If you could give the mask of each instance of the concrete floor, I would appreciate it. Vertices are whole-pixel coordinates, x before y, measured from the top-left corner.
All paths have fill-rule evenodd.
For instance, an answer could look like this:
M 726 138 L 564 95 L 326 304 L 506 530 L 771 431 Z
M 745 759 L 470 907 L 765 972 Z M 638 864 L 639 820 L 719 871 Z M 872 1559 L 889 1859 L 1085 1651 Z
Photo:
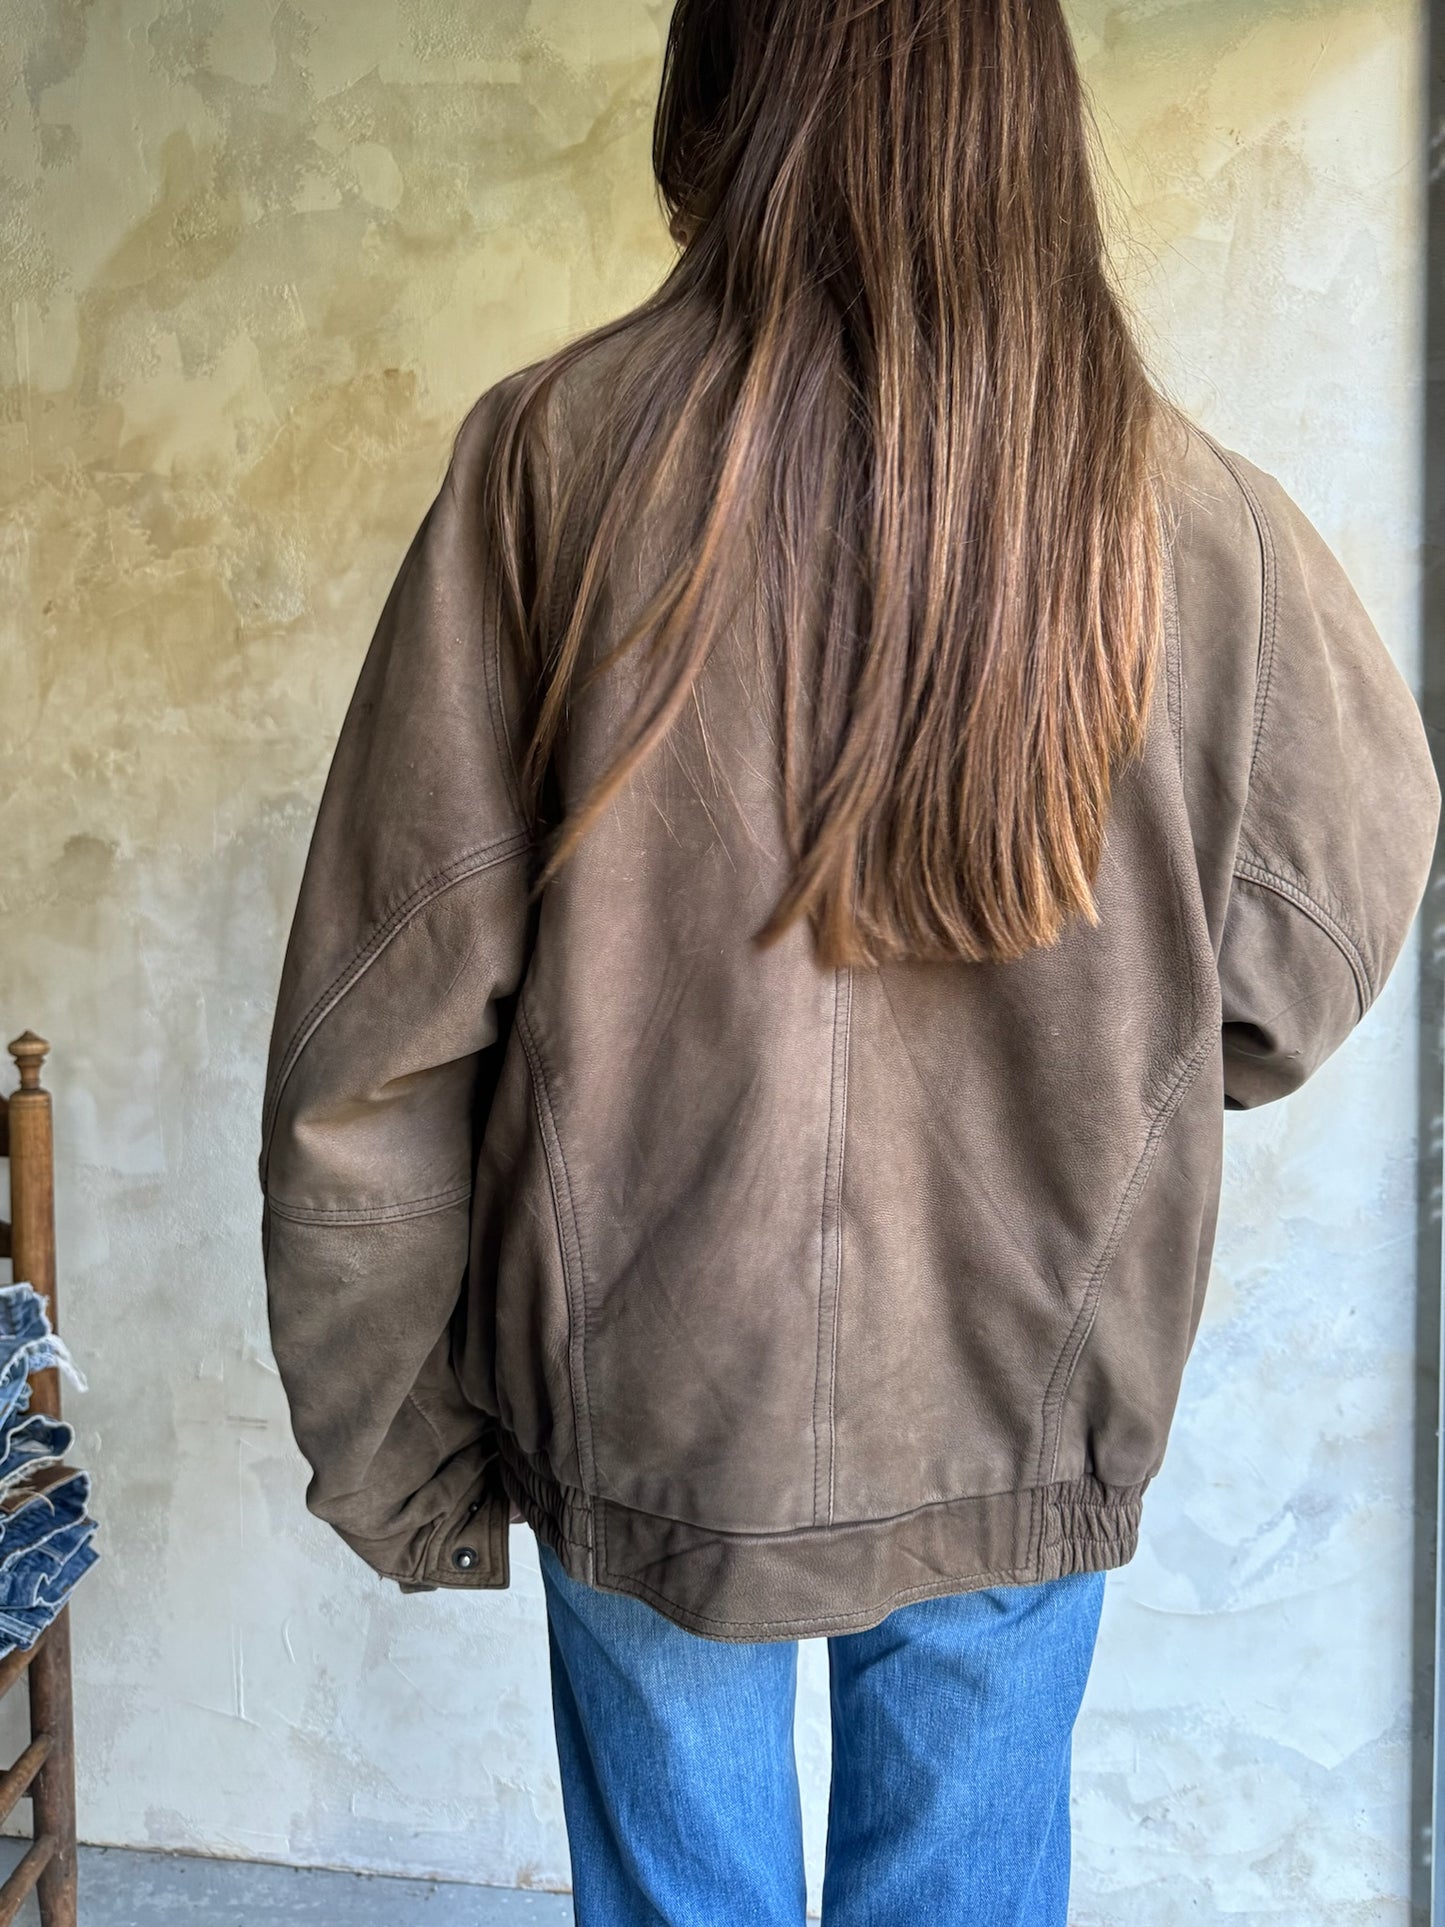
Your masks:
M 82 1847 L 79 1852 L 79 1927 L 150 1927 L 183 1922 L 189 1927 L 292 1927 L 293 1922 L 318 1927 L 523 1927 L 559 1927 L 573 1919 L 570 1897 L 315 1870 L 299 1870 L 264 1864 L 115 1848 Z M 27 1843 L 5 1836 L 0 1839 L 0 1879 L 19 1860 Z M 40 1927 L 33 1895 L 17 1917 L 16 1927 Z

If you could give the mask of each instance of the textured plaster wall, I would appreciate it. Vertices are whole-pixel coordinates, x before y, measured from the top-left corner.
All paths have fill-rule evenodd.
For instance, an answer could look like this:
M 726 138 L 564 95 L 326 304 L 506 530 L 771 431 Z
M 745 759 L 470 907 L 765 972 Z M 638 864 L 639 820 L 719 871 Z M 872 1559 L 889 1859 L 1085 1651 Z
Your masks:
M 495 1597 L 395 1596 L 309 1518 L 265 1334 L 253 1169 L 268 1006 L 310 816 L 361 649 L 467 403 L 495 376 L 642 294 L 669 256 L 647 182 L 647 126 L 667 5 L 625 0 L 0 0 L 0 638 L 0 1022 L 50 1034 L 60 1125 L 64 1323 L 94 1385 L 74 1406 L 108 1555 L 76 1604 L 82 1834 L 86 1839 L 548 1887 L 566 1883 L 535 1560 L 518 1532 L 514 1590 Z M 1234 1122 L 1219 1265 L 1175 1436 L 1135 1565 L 1114 1577 L 1078 1749 L 1076 1918 L 1085 1927 L 1401 1921 L 1406 1917 L 1413 1004 L 1408 960 L 1358 1044 L 1288 1107 Z M 1211 427 L 1283 476 L 1333 539 L 1406 668 L 1414 668 L 1417 36 L 1410 0 L 1080 0 L 1073 11 L 1134 237 L 1123 256 L 1163 375 Z M 800 1739 L 815 1866 L 826 1772 L 822 1651 L 807 1648 Z

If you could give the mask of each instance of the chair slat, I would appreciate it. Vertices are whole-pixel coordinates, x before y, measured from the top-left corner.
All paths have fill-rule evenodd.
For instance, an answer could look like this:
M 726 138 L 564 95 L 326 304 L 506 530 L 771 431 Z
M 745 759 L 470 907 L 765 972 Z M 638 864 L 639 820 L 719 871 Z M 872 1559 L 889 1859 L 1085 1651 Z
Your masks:
M 10 1690 L 27 1670 L 44 1641 L 45 1635 L 29 1649 L 17 1647 L 0 1662 L 0 1699 Z
M 56 1853 L 57 1843 L 53 1835 L 45 1834 L 36 1839 L 0 1888 L 0 1927 L 11 1927 L 21 1908 Z
M 32 1782 L 51 1752 L 52 1742 L 49 1734 L 42 1733 L 35 1736 L 16 1760 L 0 1777 L 0 1823 L 6 1818 L 20 1799 L 26 1795 Z

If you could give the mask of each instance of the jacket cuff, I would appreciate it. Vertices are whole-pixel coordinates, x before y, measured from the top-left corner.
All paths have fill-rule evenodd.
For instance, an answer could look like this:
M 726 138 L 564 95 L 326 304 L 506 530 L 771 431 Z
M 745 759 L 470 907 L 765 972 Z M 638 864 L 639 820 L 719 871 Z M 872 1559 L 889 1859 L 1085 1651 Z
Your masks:
M 341 1537 L 380 1577 L 393 1581 L 404 1591 L 505 1589 L 509 1583 L 509 1542 L 510 1504 L 498 1477 L 497 1461 L 493 1454 L 448 1510 L 427 1526 L 383 1540 L 367 1539 L 337 1527 Z
M 398 1583 L 418 1589 L 505 1589 L 509 1583 L 509 1501 L 494 1486 L 490 1465 L 483 1489 L 437 1525 L 426 1545 L 421 1563 L 416 1571 L 397 1575 Z

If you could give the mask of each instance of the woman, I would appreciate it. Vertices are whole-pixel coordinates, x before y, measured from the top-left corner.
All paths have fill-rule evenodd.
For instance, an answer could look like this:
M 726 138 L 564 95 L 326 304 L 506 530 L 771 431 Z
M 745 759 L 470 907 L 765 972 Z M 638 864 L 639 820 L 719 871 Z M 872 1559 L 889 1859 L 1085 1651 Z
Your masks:
M 683 250 L 643 308 L 488 392 L 472 412 L 386 606 L 341 736 L 316 827 L 279 997 L 262 1155 L 271 1330 L 317 1514 L 402 1588 L 505 1586 L 510 1515 L 540 1541 L 578 1919 L 602 1924 L 800 1922 L 804 1893 L 791 1723 L 797 1638 L 830 1637 L 835 1754 L 824 1908 L 830 1923 L 1063 1923 L 1068 1895 L 1070 1736 L 1094 1645 L 1104 1572 L 1131 1558 L 1201 1309 L 1219 1192 L 1222 1113 L 1295 1091 L 1368 1011 L 1402 947 L 1426 882 L 1441 799 L 1415 704 L 1338 563 L 1278 483 L 1183 420 L 1150 386 L 1106 275 L 1078 70 L 1056 0 L 679 0 L 656 124 L 656 173 Z

